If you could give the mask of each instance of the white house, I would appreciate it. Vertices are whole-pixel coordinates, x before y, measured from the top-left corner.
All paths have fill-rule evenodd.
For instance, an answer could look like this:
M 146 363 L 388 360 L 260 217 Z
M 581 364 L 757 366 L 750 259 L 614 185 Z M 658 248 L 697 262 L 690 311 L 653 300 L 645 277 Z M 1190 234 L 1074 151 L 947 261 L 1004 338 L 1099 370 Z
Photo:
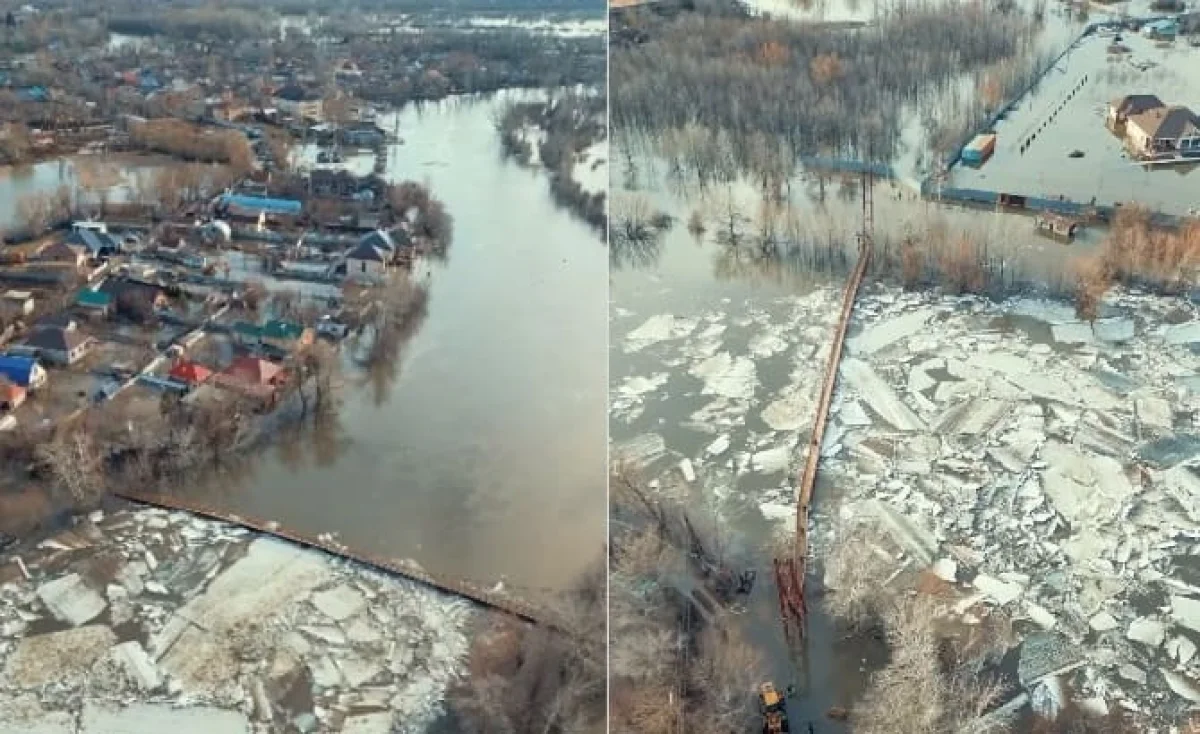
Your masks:
M 35 308 L 35 302 L 31 293 L 27 291 L 9 290 L 0 297 L 0 308 L 5 316 L 12 317 L 27 316 L 32 314 Z
M 389 234 L 382 230 L 375 230 L 363 236 L 355 247 L 346 254 L 346 280 L 378 281 L 384 277 L 396 254 L 396 245 Z

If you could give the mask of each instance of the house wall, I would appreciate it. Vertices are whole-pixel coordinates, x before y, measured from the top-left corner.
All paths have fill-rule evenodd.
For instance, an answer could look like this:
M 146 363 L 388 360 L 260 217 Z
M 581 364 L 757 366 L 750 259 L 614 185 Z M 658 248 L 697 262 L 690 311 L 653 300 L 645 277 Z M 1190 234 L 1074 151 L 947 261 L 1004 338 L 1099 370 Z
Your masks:
M 385 264 L 377 261 L 348 258 L 346 262 L 347 264 L 346 277 L 351 280 L 360 279 L 374 280 L 379 279 L 386 275 L 387 269 Z
M 1150 146 L 1151 140 L 1150 136 L 1135 123 L 1130 122 L 1126 124 L 1126 138 L 1131 148 L 1138 152 L 1150 152 Z

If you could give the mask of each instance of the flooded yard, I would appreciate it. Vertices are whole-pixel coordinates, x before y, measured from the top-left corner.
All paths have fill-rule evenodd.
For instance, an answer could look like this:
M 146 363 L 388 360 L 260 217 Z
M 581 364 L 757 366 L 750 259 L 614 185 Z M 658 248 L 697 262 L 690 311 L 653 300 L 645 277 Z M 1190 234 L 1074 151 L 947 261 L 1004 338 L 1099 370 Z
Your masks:
M 1117 55 L 1107 53 L 1114 37 L 1094 34 L 1079 42 L 996 127 L 996 152 L 979 170 L 958 164 L 953 170 L 949 185 L 1008 193 L 1102 204 L 1137 201 L 1167 213 L 1183 215 L 1196 208 L 1200 195 L 1200 164 L 1161 166 L 1149 171 L 1124 155 L 1122 140 L 1104 125 L 1109 102 L 1130 94 L 1155 94 L 1167 105 L 1182 105 L 1200 110 L 1200 80 L 1193 71 L 1200 62 L 1200 50 L 1179 42 L 1163 47 L 1137 33 L 1122 33 L 1122 42 L 1131 52 Z M 1082 152 L 1082 157 L 1068 157 L 1074 151 Z

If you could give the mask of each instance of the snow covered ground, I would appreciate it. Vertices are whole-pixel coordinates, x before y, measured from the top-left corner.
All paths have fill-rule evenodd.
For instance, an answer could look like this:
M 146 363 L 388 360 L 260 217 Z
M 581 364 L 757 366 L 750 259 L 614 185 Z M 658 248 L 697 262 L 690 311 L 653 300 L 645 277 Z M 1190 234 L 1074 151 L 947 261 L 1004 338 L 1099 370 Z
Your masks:
M 94 516 L 27 553 L 0 558 L 0 734 L 162 734 L 242 734 L 246 732 L 352 732 L 359 734 L 423 731 L 440 713 L 445 690 L 463 665 L 469 644 L 464 633 L 471 609 L 464 603 L 298 546 L 181 514 L 149 509 Z
M 1200 433 L 1200 325 L 1195 308 L 1184 300 L 1116 293 L 1094 326 L 1078 322 L 1069 306 L 1022 299 L 997 305 L 977 298 L 910 293 L 874 286 L 860 298 L 825 441 L 815 529 L 818 553 L 827 541 L 830 511 L 878 520 L 902 550 L 895 562 L 949 578 L 957 596 L 946 612 L 969 624 L 996 607 L 1015 620 L 1020 638 L 1018 682 L 1038 708 L 1050 709 L 1069 694 L 1095 712 L 1117 706 L 1144 714 L 1152 731 L 1200 699 Z M 830 288 L 757 306 L 727 301 L 722 308 L 694 314 L 641 314 L 615 309 L 613 338 L 627 368 L 612 371 L 616 450 L 649 467 L 657 486 L 690 485 L 698 474 L 730 514 L 752 511 L 783 528 L 795 519 L 788 477 L 800 465 L 840 293 Z

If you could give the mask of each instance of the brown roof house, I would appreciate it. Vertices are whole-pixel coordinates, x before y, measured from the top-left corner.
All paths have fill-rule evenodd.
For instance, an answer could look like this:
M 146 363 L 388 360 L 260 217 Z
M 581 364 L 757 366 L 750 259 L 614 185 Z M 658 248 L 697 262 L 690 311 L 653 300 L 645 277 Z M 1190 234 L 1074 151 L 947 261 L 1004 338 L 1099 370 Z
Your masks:
M 1150 156 L 1167 154 L 1200 156 L 1200 118 L 1185 106 L 1172 106 L 1150 109 L 1128 117 L 1125 127 L 1126 143 L 1137 156 Z
M 35 352 L 43 362 L 65 366 L 72 365 L 84 356 L 94 343 L 94 339 L 79 330 L 75 321 L 69 321 L 65 326 L 55 325 L 48 325 L 36 327 L 23 343 L 23 351 Z
M 288 375 L 282 366 L 264 359 L 248 356 L 234 358 L 228 367 L 212 377 L 211 382 L 218 387 L 252 398 L 258 399 L 263 405 L 270 405 L 274 403 L 279 388 L 286 382 Z
M 1119 134 L 1124 134 L 1126 122 L 1130 116 L 1140 114 L 1149 110 L 1164 107 L 1163 103 L 1156 95 L 1140 94 L 1123 96 L 1110 102 L 1106 118 L 1106 123 L 1110 129 Z

